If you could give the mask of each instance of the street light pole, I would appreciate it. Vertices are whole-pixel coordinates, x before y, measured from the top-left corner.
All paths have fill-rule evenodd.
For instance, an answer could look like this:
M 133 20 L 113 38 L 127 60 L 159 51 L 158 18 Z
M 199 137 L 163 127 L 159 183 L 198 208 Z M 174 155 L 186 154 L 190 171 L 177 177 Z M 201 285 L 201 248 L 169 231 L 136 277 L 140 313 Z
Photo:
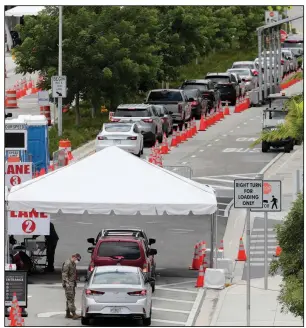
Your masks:
M 58 66 L 58 76 L 62 76 L 62 20 L 63 20 L 62 16 L 63 10 L 63 6 L 59 6 L 59 47 Z M 59 97 L 58 100 L 58 136 L 62 136 L 62 97 Z

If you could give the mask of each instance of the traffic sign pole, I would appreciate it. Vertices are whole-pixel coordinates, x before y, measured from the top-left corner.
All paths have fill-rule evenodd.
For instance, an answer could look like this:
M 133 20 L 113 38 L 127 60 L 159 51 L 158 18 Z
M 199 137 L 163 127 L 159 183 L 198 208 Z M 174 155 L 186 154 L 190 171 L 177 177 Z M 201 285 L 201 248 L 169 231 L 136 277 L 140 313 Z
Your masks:
M 267 290 L 268 288 L 268 244 L 268 212 L 264 212 L 264 289 Z
M 249 328 L 250 324 L 250 317 L 251 297 L 250 278 L 250 210 L 251 209 L 247 208 L 247 219 L 246 217 L 247 225 L 246 243 L 247 253 L 247 268 L 246 272 L 247 280 L 247 325 Z
M 61 76 L 62 74 L 62 16 L 63 6 L 59 6 L 59 54 L 58 71 L 58 75 Z M 59 97 L 58 100 L 58 136 L 62 136 L 62 97 Z

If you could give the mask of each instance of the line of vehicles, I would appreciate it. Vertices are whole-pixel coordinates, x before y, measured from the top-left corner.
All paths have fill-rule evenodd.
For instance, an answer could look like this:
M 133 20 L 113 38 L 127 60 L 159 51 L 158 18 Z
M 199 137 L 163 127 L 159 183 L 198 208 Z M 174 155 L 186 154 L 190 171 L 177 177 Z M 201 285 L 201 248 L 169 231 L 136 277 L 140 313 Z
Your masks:
M 88 269 L 86 281 L 82 294 L 81 317 L 81 321 L 83 325 L 89 325 L 92 319 L 107 318 L 129 318 L 135 320 L 141 320 L 144 326 L 149 326 L 151 323 L 152 307 L 152 295 L 155 290 L 156 270 L 155 256 L 158 251 L 150 246 L 156 243 L 156 239 L 148 238 L 146 234 L 142 229 L 134 229 L 104 229 L 99 232 L 96 238 L 88 238 L 87 241 L 93 245 L 88 248 L 88 251 L 91 255 L 91 259 Z

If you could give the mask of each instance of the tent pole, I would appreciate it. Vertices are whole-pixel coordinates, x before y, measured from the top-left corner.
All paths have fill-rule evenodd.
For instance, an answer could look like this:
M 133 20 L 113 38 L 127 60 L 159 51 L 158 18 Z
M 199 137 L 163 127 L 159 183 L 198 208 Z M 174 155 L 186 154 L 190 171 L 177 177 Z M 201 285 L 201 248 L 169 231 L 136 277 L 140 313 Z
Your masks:
M 218 227 L 217 228 L 218 221 L 218 208 L 217 210 L 214 214 L 215 218 L 215 266 L 216 270 L 218 266 L 217 264 L 218 254 L 217 246 L 218 234 L 217 236 L 218 230 L 217 231 Z
M 5 219 L 4 217 L 5 225 L 5 238 L 6 238 L 5 242 L 6 252 L 7 260 L 7 264 L 10 264 L 10 252 L 9 254 L 10 247 L 8 231 L 8 205 L 6 200 L 5 203 L 5 209 L 4 213 Z
M 211 214 L 211 235 L 210 240 L 211 238 L 210 243 L 211 247 L 210 256 L 210 268 L 213 268 L 214 251 L 214 220 L 215 222 L 214 218 L 214 214 Z

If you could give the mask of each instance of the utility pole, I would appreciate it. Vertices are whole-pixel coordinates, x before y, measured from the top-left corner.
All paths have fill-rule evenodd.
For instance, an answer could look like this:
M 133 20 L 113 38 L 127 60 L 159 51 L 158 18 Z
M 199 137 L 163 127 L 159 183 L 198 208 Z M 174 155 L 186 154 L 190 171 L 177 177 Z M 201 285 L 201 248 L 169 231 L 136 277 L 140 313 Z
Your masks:
M 59 6 L 59 47 L 58 66 L 58 76 L 62 76 L 62 20 L 63 20 L 62 16 L 63 10 L 63 6 Z M 59 97 L 58 100 L 58 136 L 62 136 L 62 97 Z

